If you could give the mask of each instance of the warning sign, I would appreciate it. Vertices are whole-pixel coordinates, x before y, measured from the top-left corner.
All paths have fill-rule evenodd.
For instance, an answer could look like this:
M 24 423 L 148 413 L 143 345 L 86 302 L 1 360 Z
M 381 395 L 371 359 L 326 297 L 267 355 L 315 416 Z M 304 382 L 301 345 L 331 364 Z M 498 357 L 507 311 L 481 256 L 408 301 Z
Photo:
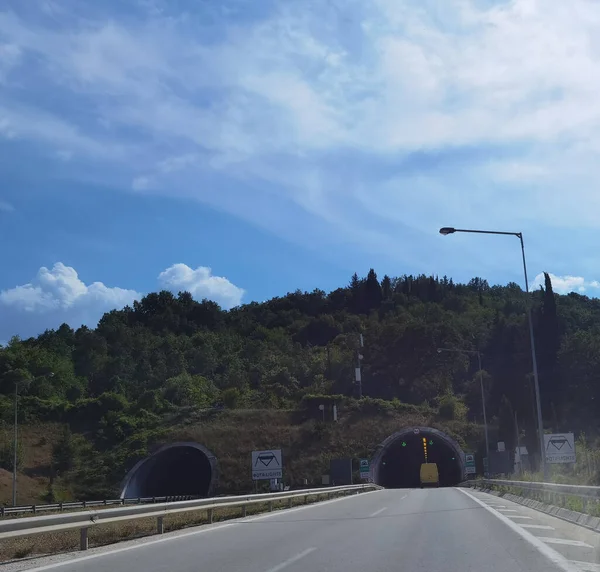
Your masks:
M 545 434 L 544 439 L 545 457 L 546 463 L 576 463 L 576 457 L 574 437 L 574 433 L 564 433 L 562 434 Z

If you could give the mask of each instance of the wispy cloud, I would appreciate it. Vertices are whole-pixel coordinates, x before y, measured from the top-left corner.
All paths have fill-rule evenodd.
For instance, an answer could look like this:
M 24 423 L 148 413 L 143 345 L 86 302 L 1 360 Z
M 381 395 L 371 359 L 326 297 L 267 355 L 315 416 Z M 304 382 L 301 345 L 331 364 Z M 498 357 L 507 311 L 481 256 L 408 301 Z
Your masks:
M 0 136 L 33 141 L 74 156 L 70 162 L 91 161 L 102 173 L 120 174 L 122 188 L 190 196 L 297 240 L 356 240 L 379 252 L 402 226 L 429 233 L 442 220 L 462 221 L 475 218 L 482 224 L 517 226 L 595 227 L 600 221 L 600 195 L 595 190 L 600 171 L 596 156 L 600 146 L 600 55 L 595 47 L 600 28 L 600 6 L 588 0 L 520 0 L 489 2 L 461 0 L 411 2 L 398 0 L 331 2 L 313 0 L 249 3 L 234 1 L 189 3 L 185 11 L 176 3 L 158 0 L 97 3 L 86 8 L 70 0 L 53 0 L 51 10 L 0 11 L 0 77 L 5 87 L 0 95 Z M 291 210 L 300 209 L 315 228 L 314 234 L 295 231 Z M 23 89 L 41 90 L 59 97 L 22 101 Z
M 141 298 L 143 294 L 134 290 L 113 286 L 108 286 L 101 282 L 85 283 L 74 269 L 58 261 L 51 269 L 42 267 L 31 282 L 0 291 L 0 340 L 7 340 L 14 335 L 25 337 L 38 334 L 49 328 L 56 328 L 64 322 L 76 328 L 83 324 L 93 328 L 105 312 L 126 306 Z M 181 291 L 189 291 L 198 301 L 205 298 L 218 302 L 223 308 L 230 308 L 240 304 L 244 291 L 224 277 L 214 276 L 210 268 L 200 267 L 193 269 L 179 262 L 160 273 L 157 280 L 157 289 L 169 290 L 176 294 Z

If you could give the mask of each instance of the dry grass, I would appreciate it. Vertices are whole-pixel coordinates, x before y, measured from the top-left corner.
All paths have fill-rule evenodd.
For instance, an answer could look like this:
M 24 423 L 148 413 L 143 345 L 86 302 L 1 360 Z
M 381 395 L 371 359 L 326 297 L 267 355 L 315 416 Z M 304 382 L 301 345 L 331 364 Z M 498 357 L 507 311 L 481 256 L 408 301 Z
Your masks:
M 52 446 L 60 434 L 60 426 L 48 423 L 32 426 L 21 426 L 19 436 L 23 452 L 23 470 L 18 472 L 17 488 L 19 505 L 34 504 L 39 504 L 47 490 L 50 473 L 50 465 L 52 454 Z M 12 472 L 0 468 L 0 504 L 10 504 L 12 500 Z M 12 440 L 12 427 L 4 427 L 0 434 L 0 440 Z
M 63 532 L 11 539 L 0 544 L 0 562 L 37 555 L 37 556 L 77 550 L 79 546 L 79 529 Z M 88 537 L 90 548 L 114 543 L 127 539 L 137 538 L 150 535 L 156 532 L 157 522 L 156 517 L 149 517 L 126 522 L 101 525 L 90 528 Z M 189 527 L 207 524 L 208 520 L 206 510 L 164 516 L 164 525 L 165 533 Z M 242 508 L 229 508 L 215 509 L 213 515 L 213 522 L 217 522 L 240 517 L 242 513 Z M 258 514 L 269 510 L 268 502 L 247 506 L 247 515 Z M 280 509 L 288 507 L 288 501 L 274 502 L 274 509 Z M 320 495 L 308 499 L 311 503 L 326 498 Z M 293 500 L 293 506 L 303 503 L 303 497 Z

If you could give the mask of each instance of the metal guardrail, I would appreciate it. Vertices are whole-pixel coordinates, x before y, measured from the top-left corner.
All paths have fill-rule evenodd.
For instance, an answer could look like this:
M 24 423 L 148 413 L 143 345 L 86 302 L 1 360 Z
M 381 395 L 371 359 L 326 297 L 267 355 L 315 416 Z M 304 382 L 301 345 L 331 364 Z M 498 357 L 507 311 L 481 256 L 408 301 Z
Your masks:
M 294 499 L 304 497 L 305 504 L 311 496 L 358 493 L 368 490 L 375 490 L 383 488 L 373 484 L 363 484 L 271 493 L 265 493 L 240 496 L 208 498 L 176 502 L 149 504 L 134 506 L 123 506 L 95 511 L 75 512 L 41 516 L 10 519 L 0 522 L 0 540 L 45 533 L 51 533 L 80 528 L 80 550 L 88 550 L 88 528 L 104 524 L 153 517 L 157 517 L 157 530 L 159 534 L 164 532 L 164 517 L 171 514 L 203 510 L 207 510 L 208 522 L 212 523 L 215 508 L 242 507 L 242 516 L 246 516 L 246 509 L 248 505 L 269 503 L 269 511 L 273 510 L 273 502 L 288 500 L 290 508 Z
M 595 499 L 600 500 L 600 487 L 596 486 L 576 485 L 572 485 L 556 483 L 504 480 L 505 479 L 479 479 L 472 482 L 473 486 L 478 486 L 478 484 L 509 487 L 521 489 L 525 491 L 535 491 L 541 493 L 546 493 L 563 495 L 580 497 L 588 499 Z
M 129 498 L 100 500 L 82 501 L 73 501 L 35 505 L 31 505 L 0 507 L 0 517 L 24 514 L 36 514 L 42 512 L 62 512 L 66 510 L 84 509 L 102 506 L 138 504 L 145 504 L 161 502 L 175 502 L 185 500 L 192 500 L 199 497 L 189 495 L 182 495 L 178 496 L 149 497 L 145 498 Z

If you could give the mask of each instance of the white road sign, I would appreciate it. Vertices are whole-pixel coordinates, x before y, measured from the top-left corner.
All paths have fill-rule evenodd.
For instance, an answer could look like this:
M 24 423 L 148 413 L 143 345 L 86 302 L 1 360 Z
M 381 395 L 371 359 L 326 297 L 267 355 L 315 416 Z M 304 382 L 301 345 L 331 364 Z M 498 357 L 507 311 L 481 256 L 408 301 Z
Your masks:
M 282 478 L 282 457 L 281 450 L 266 450 L 262 451 L 252 451 L 252 480 L 261 480 L 278 479 Z
M 544 439 L 545 457 L 546 463 L 573 463 L 576 461 L 576 457 L 574 437 L 574 433 L 565 433 L 561 434 L 545 434 Z

